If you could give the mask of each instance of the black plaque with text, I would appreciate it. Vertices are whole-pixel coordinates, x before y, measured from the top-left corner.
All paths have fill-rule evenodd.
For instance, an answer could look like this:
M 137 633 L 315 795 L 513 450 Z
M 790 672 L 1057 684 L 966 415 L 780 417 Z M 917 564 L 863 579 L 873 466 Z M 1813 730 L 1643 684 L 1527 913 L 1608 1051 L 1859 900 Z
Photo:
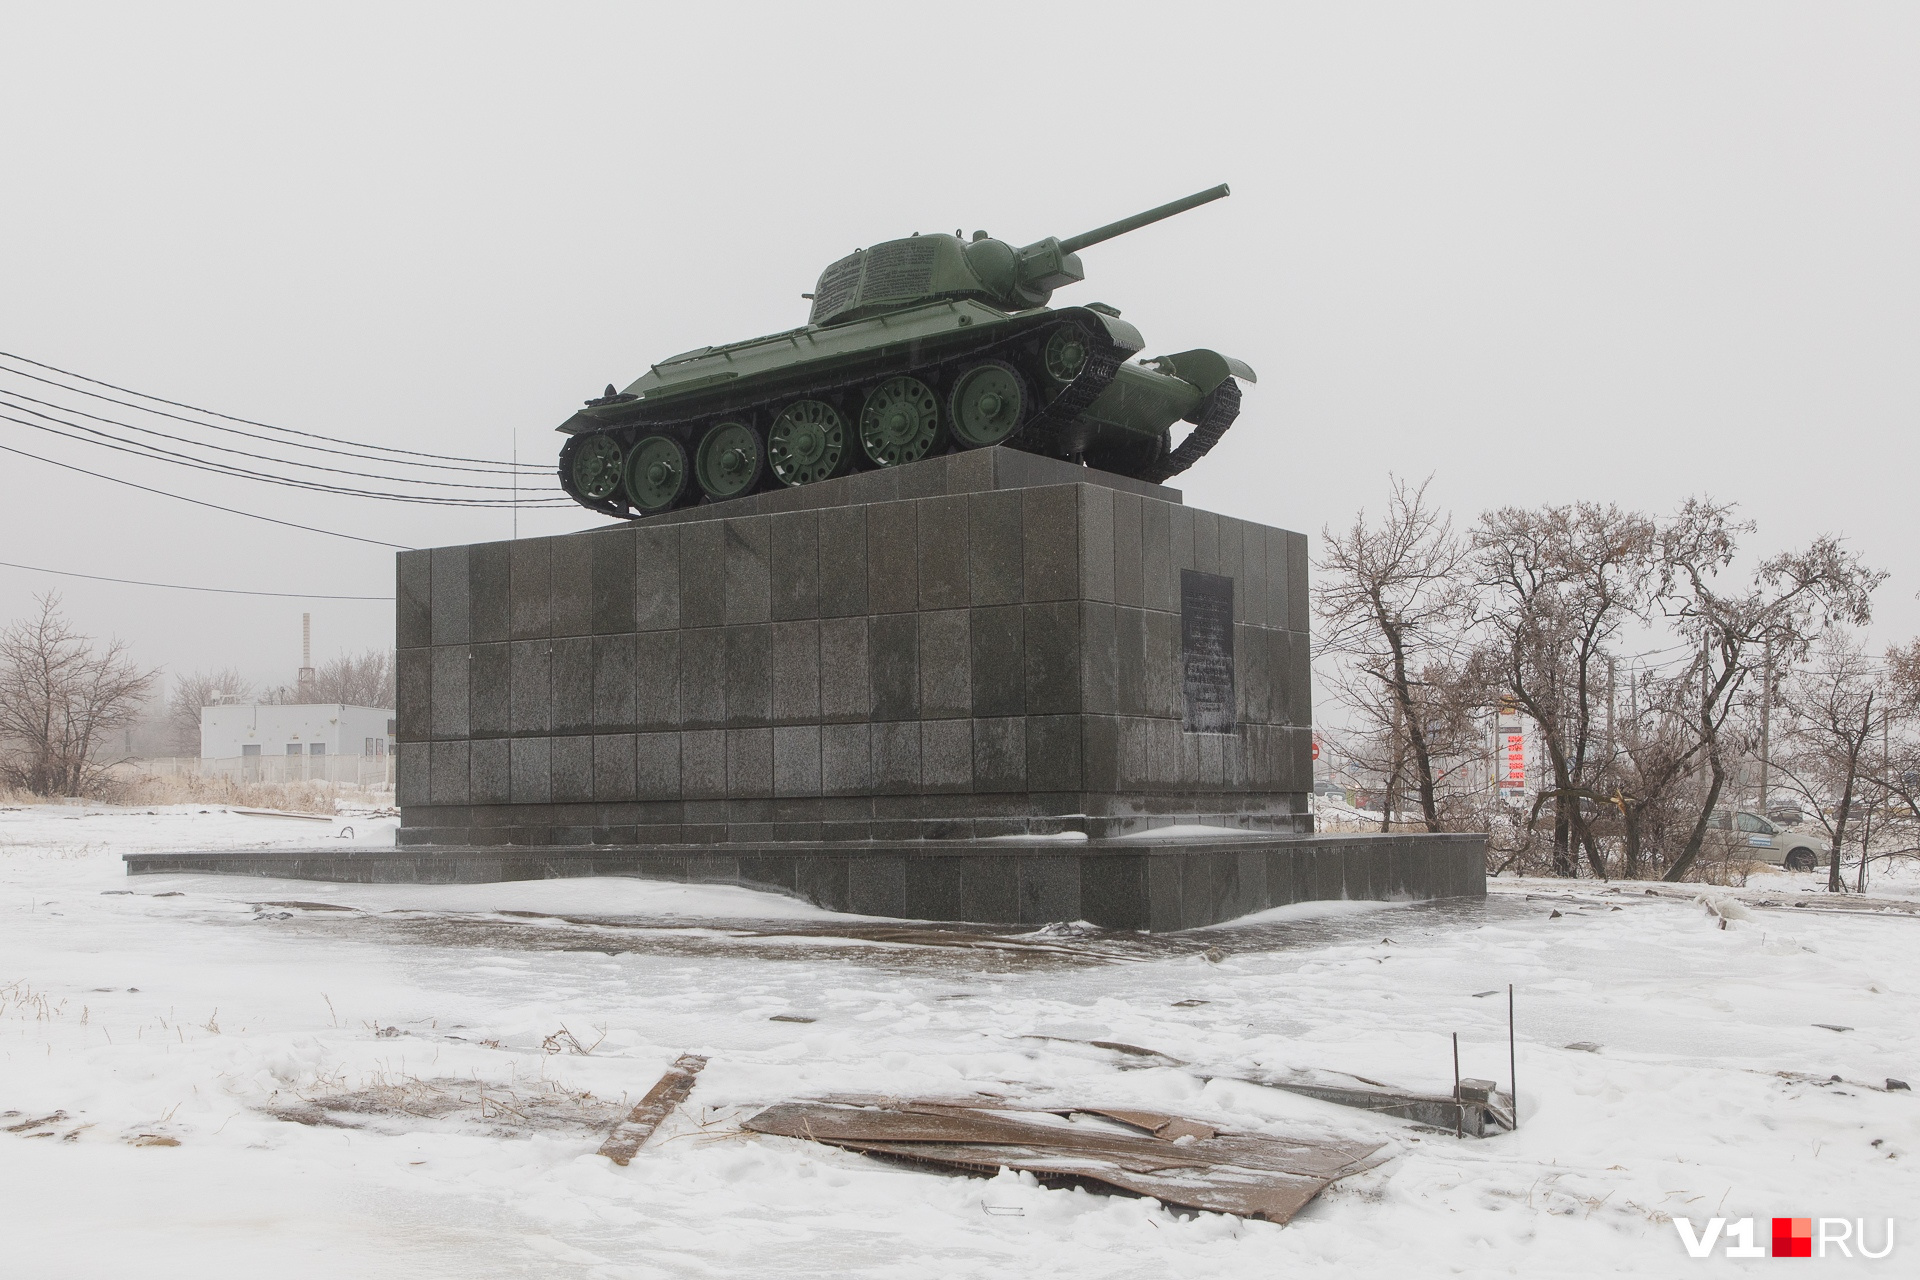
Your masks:
M 1189 733 L 1232 733 L 1235 728 L 1233 597 L 1232 578 L 1191 570 L 1181 570 L 1181 610 L 1184 710 L 1184 729 Z

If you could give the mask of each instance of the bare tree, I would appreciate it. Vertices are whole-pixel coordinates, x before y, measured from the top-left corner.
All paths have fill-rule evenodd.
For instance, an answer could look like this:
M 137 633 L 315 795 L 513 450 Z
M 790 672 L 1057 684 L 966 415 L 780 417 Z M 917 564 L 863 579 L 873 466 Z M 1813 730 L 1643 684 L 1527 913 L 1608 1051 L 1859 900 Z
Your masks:
M 253 698 L 253 685 L 234 668 L 227 667 L 216 670 L 204 670 L 176 676 L 167 703 L 166 724 L 172 748 L 178 755 L 198 755 L 201 750 L 201 709 L 215 704 L 222 697 L 244 702 Z
M 1485 514 L 1472 536 L 1475 563 L 1485 592 L 1483 622 L 1490 637 L 1481 657 L 1508 695 L 1538 725 L 1552 773 L 1552 785 L 1539 793 L 1534 812 L 1550 800 L 1554 807 L 1552 870 L 1559 876 L 1576 875 L 1578 851 L 1583 850 L 1596 877 L 1606 878 L 1605 860 L 1593 836 L 1589 813 L 1610 798 L 1599 786 L 1602 766 L 1595 734 L 1596 683 L 1606 666 L 1608 647 L 1622 627 L 1643 616 L 1657 575 L 1654 521 L 1611 505 L 1579 504 L 1533 510 L 1507 508 Z
M 9 783 L 40 795 L 85 795 L 97 785 L 107 764 L 98 757 L 107 749 L 112 734 L 133 724 L 158 672 L 141 670 L 130 660 L 126 643 L 116 639 L 97 649 L 93 640 L 76 632 L 59 611 L 59 596 L 38 596 L 39 613 L 10 625 L 0 636 L 0 773 Z
M 381 708 L 395 707 L 395 655 L 390 649 L 368 649 L 357 655 L 340 655 L 318 667 L 311 685 L 279 686 L 268 692 L 263 701 L 274 703 L 334 703 Z
M 1453 532 L 1450 521 L 1426 502 L 1427 480 L 1415 487 L 1394 476 L 1386 513 L 1379 525 L 1370 526 L 1363 510 L 1343 534 L 1322 530 L 1327 553 L 1316 567 L 1315 605 L 1322 622 L 1321 651 L 1339 660 L 1332 686 L 1361 721 L 1372 762 L 1387 779 L 1382 829 L 1390 826 L 1396 798 L 1404 788 L 1413 791 L 1427 830 L 1442 831 L 1442 758 L 1461 754 L 1462 738 L 1472 741 L 1471 715 L 1461 708 L 1466 625 L 1471 615 L 1466 544 Z
M 1841 861 L 1870 749 L 1878 744 L 1888 704 L 1886 682 L 1852 636 L 1838 628 L 1824 635 L 1810 664 L 1794 671 L 1783 686 L 1782 697 L 1788 715 L 1788 750 L 1779 770 L 1789 789 L 1797 793 L 1831 840 L 1827 887 L 1830 892 L 1842 892 Z M 1867 850 L 1862 846 L 1862 885 Z
M 1871 595 L 1886 575 L 1867 568 L 1835 538 L 1821 538 L 1804 551 L 1778 555 L 1762 563 L 1748 584 L 1722 590 L 1717 578 L 1735 556 L 1739 536 L 1752 531 L 1752 524 L 1730 520 L 1732 508 L 1692 499 L 1659 532 L 1660 602 L 1691 656 L 1675 690 L 1690 703 L 1683 720 L 1693 737 L 1694 752 L 1706 767 L 1706 788 L 1685 844 L 1664 877 L 1671 882 L 1683 878 L 1698 856 L 1726 781 L 1728 759 L 1747 744 L 1728 737 L 1745 683 L 1758 672 L 1766 653 L 1776 664 L 1801 661 L 1818 633 L 1835 623 L 1861 625 L 1871 618 Z

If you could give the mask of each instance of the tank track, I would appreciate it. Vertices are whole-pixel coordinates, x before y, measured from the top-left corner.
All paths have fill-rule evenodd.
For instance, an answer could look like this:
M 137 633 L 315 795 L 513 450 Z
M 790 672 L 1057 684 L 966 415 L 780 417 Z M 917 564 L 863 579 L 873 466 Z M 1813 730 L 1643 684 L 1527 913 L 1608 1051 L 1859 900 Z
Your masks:
M 679 417 L 647 418 L 569 437 L 560 450 L 558 474 L 562 489 L 582 507 L 617 518 L 630 520 L 640 514 L 621 498 L 594 499 L 579 492 L 572 479 L 572 461 L 580 446 L 597 435 L 612 436 L 624 453 L 645 436 L 665 433 L 681 440 L 690 457 L 698 441 L 700 427 L 710 419 L 768 412 L 799 398 L 825 398 L 848 395 L 866 384 L 905 374 L 944 388 L 953 369 L 996 358 L 1011 362 L 1031 384 L 1035 379 L 1032 360 L 1017 357 L 1062 326 L 1049 324 L 1006 337 L 996 342 L 941 361 L 872 371 L 861 377 L 774 395 L 717 411 L 712 409 Z M 1113 340 L 1099 327 L 1069 318 L 1064 322 L 1078 327 L 1088 342 L 1087 356 L 1078 374 L 1031 414 L 1026 423 L 1002 444 L 1061 459 L 1077 457 L 1084 443 L 1073 429 L 1079 418 L 1117 376 L 1121 365 L 1137 352 Z M 857 442 L 851 442 L 857 468 L 866 462 Z M 689 498 L 681 505 L 712 500 L 701 495 Z M 697 484 L 689 477 L 689 493 L 699 495 Z
M 1161 483 L 1185 471 L 1207 454 L 1229 429 L 1239 414 L 1243 392 L 1233 378 L 1226 378 L 1203 402 L 1194 429 L 1178 447 L 1173 449 L 1142 478 Z

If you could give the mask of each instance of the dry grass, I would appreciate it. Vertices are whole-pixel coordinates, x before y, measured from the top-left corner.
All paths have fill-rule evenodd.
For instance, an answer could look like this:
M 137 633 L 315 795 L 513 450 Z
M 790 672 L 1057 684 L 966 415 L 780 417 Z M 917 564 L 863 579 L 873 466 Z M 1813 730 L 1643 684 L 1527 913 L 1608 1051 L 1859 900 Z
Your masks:
M 221 774 L 179 774 L 159 775 L 128 768 L 116 771 L 93 799 L 99 802 L 135 806 L 201 804 L 273 809 L 332 815 L 342 803 L 356 807 L 389 808 L 394 802 L 393 790 L 314 780 L 300 781 L 248 781 Z
M 626 1103 L 567 1088 L 547 1079 L 510 1085 L 487 1084 L 473 1079 L 423 1079 L 401 1073 L 382 1073 L 360 1089 L 345 1090 L 328 1081 L 272 1101 L 265 1110 L 276 1118 L 313 1126 L 368 1129 L 393 1135 L 423 1131 L 483 1133 L 495 1137 L 527 1137 L 536 1132 L 582 1132 L 608 1129 L 626 1114 Z

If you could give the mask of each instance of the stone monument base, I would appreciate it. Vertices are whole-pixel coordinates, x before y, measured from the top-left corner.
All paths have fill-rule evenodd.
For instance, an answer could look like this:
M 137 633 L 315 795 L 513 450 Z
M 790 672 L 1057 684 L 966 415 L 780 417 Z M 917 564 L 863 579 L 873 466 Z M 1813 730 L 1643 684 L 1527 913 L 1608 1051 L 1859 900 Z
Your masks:
M 1080 919 L 1105 928 L 1168 931 L 1216 924 L 1279 905 L 1338 899 L 1406 901 L 1485 896 L 1484 837 L 1476 835 L 1285 835 L 1224 833 L 1214 838 L 911 840 L 854 844 L 792 841 L 714 845 L 398 848 L 391 850 L 231 851 L 124 854 L 130 874 L 218 873 L 360 883 L 471 883 L 595 876 L 728 884 L 793 896 L 830 910 L 895 918 L 1028 926 Z

